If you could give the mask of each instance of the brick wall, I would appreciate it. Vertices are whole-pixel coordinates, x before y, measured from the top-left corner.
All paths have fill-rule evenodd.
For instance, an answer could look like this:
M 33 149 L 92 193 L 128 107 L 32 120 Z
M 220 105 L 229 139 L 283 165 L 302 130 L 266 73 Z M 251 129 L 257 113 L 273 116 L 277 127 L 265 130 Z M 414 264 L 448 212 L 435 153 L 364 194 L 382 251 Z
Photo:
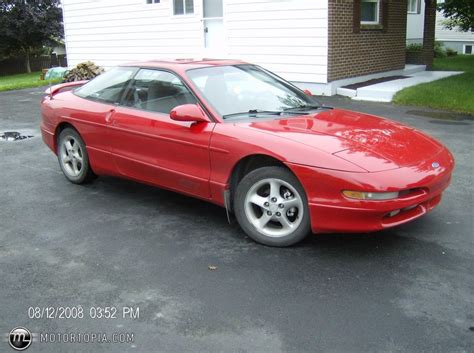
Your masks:
M 353 77 L 391 70 L 403 69 L 405 65 L 406 32 L 407 16 L 407 0 L 381 0 L 380 17 L 380 25 L 366 26 L 360 24 L 360 0 L 328 0 L 329 6 L 328 73 L 328 82 L 340 79 Z

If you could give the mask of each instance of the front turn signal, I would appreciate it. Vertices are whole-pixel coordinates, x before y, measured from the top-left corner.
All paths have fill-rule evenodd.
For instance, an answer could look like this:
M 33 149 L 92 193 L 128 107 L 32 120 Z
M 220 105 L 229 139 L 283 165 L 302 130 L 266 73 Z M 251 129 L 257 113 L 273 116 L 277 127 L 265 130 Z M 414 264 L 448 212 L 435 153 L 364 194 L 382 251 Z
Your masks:
M 345 197 L 353 199 L 362 200 L 388 200 L 395 199 L 399 197 L 399 192 L 366 192 L 356 191 L 344 190 L 342 193 Z

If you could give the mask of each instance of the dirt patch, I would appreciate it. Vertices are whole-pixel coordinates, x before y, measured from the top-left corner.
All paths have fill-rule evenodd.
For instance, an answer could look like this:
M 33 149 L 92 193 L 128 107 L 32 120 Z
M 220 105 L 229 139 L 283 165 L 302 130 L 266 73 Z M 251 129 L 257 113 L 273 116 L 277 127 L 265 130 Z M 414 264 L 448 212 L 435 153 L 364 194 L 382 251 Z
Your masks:
M 356 90 L 360 88 L 380 83 L 396 80 L 400 79 L 404 79 L 411 78 L 408 76 L 402 76 L 398 75 L 400 76 L 393 76 L 385 77 L 377 79 L 374 79 L 362 82 L 348 85 L 342 87 L 342 88 Z

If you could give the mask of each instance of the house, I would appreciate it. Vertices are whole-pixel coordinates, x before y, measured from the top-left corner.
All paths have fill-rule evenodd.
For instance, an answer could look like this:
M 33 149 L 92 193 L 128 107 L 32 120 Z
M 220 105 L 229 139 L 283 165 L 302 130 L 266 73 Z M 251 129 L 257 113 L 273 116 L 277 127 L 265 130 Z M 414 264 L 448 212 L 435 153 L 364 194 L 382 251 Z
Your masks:
M 378 77 L 401 74 L 405 66 L 406 31 L 407 25 L 407 0 L 62 0 L 68 65 L 73 66 L 80 62 L 91 60 L 105 68 L 130 61 L 166 58 L 223 57 L 241 59 L 258 64 L 301 86 L 319 94 L 331 95 L 336 93 L 337 87 Z
M 448 29 L 444 27 L 443 23 L 446 19 L 441 12 L 438 11 L 436 15 L 436 21 L 435 40 L 439 42 L 443 43 L 444 47 L 453 49 L 459 54 L 474 54 L 474 27 L 469 32 L 462 32 L 455 29 Z M 408 0 L 407 35 L 407 44 L 418 43 L 423 43 L 423 29 L 425 4 L 423 0 Z

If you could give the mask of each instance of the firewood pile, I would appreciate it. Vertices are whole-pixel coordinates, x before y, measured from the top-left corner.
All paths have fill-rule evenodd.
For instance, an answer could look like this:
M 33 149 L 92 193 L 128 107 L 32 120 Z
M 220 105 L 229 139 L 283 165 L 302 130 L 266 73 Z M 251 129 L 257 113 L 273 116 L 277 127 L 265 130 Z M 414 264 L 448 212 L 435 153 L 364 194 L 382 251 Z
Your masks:
M 90 61 L 80 63 L 74 68 L 68 71 L 64 78 L 64 82 L 69 82 L 85 80 L 89 80 L 99 75 L 104 72 L 104 69 L 98 66 Z

